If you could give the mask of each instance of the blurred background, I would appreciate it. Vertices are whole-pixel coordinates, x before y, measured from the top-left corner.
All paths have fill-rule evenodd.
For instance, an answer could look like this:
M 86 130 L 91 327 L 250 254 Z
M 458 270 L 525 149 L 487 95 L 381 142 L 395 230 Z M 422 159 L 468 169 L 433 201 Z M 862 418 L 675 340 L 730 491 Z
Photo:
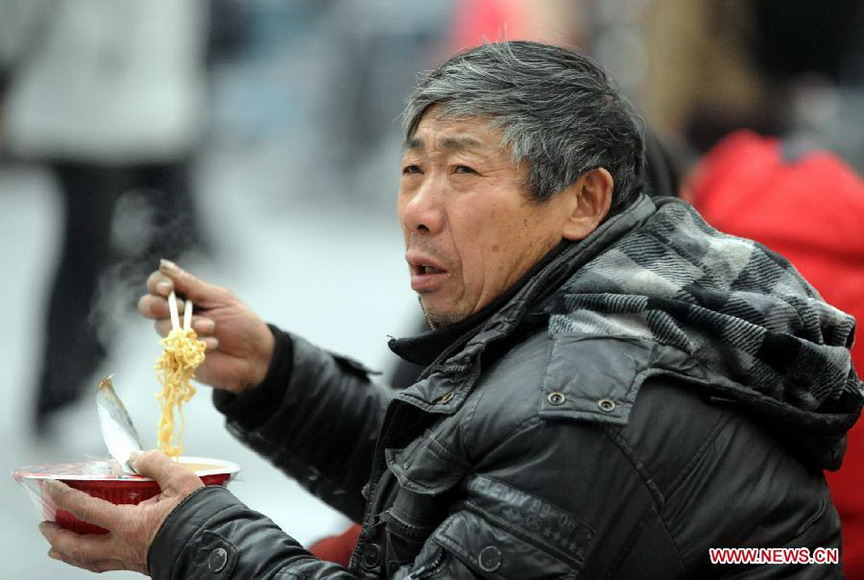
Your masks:
M 266 319 L 382 371 L 379 381 L 390 382 L 397 363 L 386 347 L 387 338 L 415 332 L 420 315 L 407 278 L 394 203 L 399 178 L 400 106 L 419 75 L 457 50 L 491 39 L 534 39 L 576 48 L 591 55 L 607 68 L 651 125 L 681 176 L 722 138 L 744 127 L 800 147 L 825 147 L 859 172 L 864 166 L 864 39 L 862 4 L 854 1 L 756 0 L 437 0 L 0 0 L 0 270 L 6 273 L 0 292 L 0 354 L 6 395 L 0 409 L 0 504 L 5 517 L 0 533 L 4 577 L 27 579 L 90 577 L 47 557 L 47 545 L 37 531 L 38 511 L 8 474 L 21 466 L 106 456 L 98 430 L 93 394 L 99 378 L 111 372 L 147 447 L 155 447 L 158 412 L 154 363 L 161 350 L 150 324 L 136 316 L 133 306 L 160 257 L 169 257 L 207 280 L 233 289 Z M 227 435 L 204 386 L 186 409 L 186 454 L 232 460 L 244 469 L 230 489 L 304 543 L 344 529 L 344 520 Z

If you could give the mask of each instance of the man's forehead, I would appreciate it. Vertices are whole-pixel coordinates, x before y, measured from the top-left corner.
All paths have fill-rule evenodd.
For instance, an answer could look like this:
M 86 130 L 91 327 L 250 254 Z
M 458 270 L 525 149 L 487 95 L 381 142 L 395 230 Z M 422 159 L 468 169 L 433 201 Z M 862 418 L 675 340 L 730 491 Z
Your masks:
M 404 149 L 411 151 L 424 151 L 428 149 L 435 149 L 447 152 L 500 150 L 500 132 L 489 126 L 489 120 L 484 118 L 472 118 L 448 119 L 435 116 L 425 116 L 421 121 L 412 135 L 407 138 L 404 144 Z

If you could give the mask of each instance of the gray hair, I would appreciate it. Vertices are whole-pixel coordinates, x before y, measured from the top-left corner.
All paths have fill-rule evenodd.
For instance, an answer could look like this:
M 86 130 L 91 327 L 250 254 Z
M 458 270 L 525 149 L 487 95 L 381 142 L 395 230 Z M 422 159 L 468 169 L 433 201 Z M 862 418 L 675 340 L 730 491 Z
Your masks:
M 530 168 L 527 186 L 531 194 L 539 200 L 545 200 L 572 184 L 585 172 L 602 167 L 611 173 L 615 183 L 612 202 L 613 212 L 629 205 L 638 196 L 644 151 L 642 122 L 623 95 L 614 88 L 605 72 L 583 55 L 562 48 L 526 41 L 487 43 L 453 57 L 423 79 L 408 99 L 403 115 L 403 128 L 407 139 L 411 138 L 423 116 L 433 106 L 437 106 L 435 114 L 442 118 L 489 118 L 492 126 L 503 131 L 502 145 L 511 149 L 515 162 L 528 161 Z

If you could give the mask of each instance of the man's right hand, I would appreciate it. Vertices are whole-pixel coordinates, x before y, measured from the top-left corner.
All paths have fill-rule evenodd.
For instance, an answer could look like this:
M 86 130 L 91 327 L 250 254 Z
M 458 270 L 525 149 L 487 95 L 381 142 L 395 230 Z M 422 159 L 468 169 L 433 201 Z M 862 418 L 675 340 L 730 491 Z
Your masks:
M 160 336 L 166 336 L 171 329 L 170 315 L 167 298 L 173 289 L 182 301 L 178 301 L 182 312 L 186 299 L 194 304 L 192 327 L 207 346 L 206 360 L 196 371 L 196 380 L 217 388 L 239 393 L 263 381 L 269 367 L 274 347 L 274 336 L 264 321 L 227 289 L 211 285 L 199 279 L 167 260 L 162 260 L 159 269 L 149 276 L 147 282 L 147 293 L 139 299 L 138 310 L 144 316 L 155 320 L 155 327 Z

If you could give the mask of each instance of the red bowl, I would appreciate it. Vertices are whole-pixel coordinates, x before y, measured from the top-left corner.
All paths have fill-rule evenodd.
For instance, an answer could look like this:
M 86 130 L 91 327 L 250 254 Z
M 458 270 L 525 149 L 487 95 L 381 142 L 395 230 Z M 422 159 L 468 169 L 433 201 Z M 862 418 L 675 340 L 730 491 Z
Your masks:
M 116 473 L 116 465 L 108 461 L 93 461 L 84 463 L 38 466 L 23 468 L 13 472 L 13 477 L 27 489 L 40 507 L 45 520 L 57 522 L 63 527 L 82 534 L 105 534 L 108 530 L 78 519 L 69 512 L 56 506 L 51 499 L 41 495 L 41 482 L 51 479 L 62 481 L 71 487 L 115 504 L 137 504 L 160 493 L 161 489 L 155 480 L 141 476 Z M 180 457 L 178 462 L 187 466 L 197 474 L 205 485 L 227 485 L 239 472 L 239 466 L 231 462 L 217 459 L 194 457 Z

